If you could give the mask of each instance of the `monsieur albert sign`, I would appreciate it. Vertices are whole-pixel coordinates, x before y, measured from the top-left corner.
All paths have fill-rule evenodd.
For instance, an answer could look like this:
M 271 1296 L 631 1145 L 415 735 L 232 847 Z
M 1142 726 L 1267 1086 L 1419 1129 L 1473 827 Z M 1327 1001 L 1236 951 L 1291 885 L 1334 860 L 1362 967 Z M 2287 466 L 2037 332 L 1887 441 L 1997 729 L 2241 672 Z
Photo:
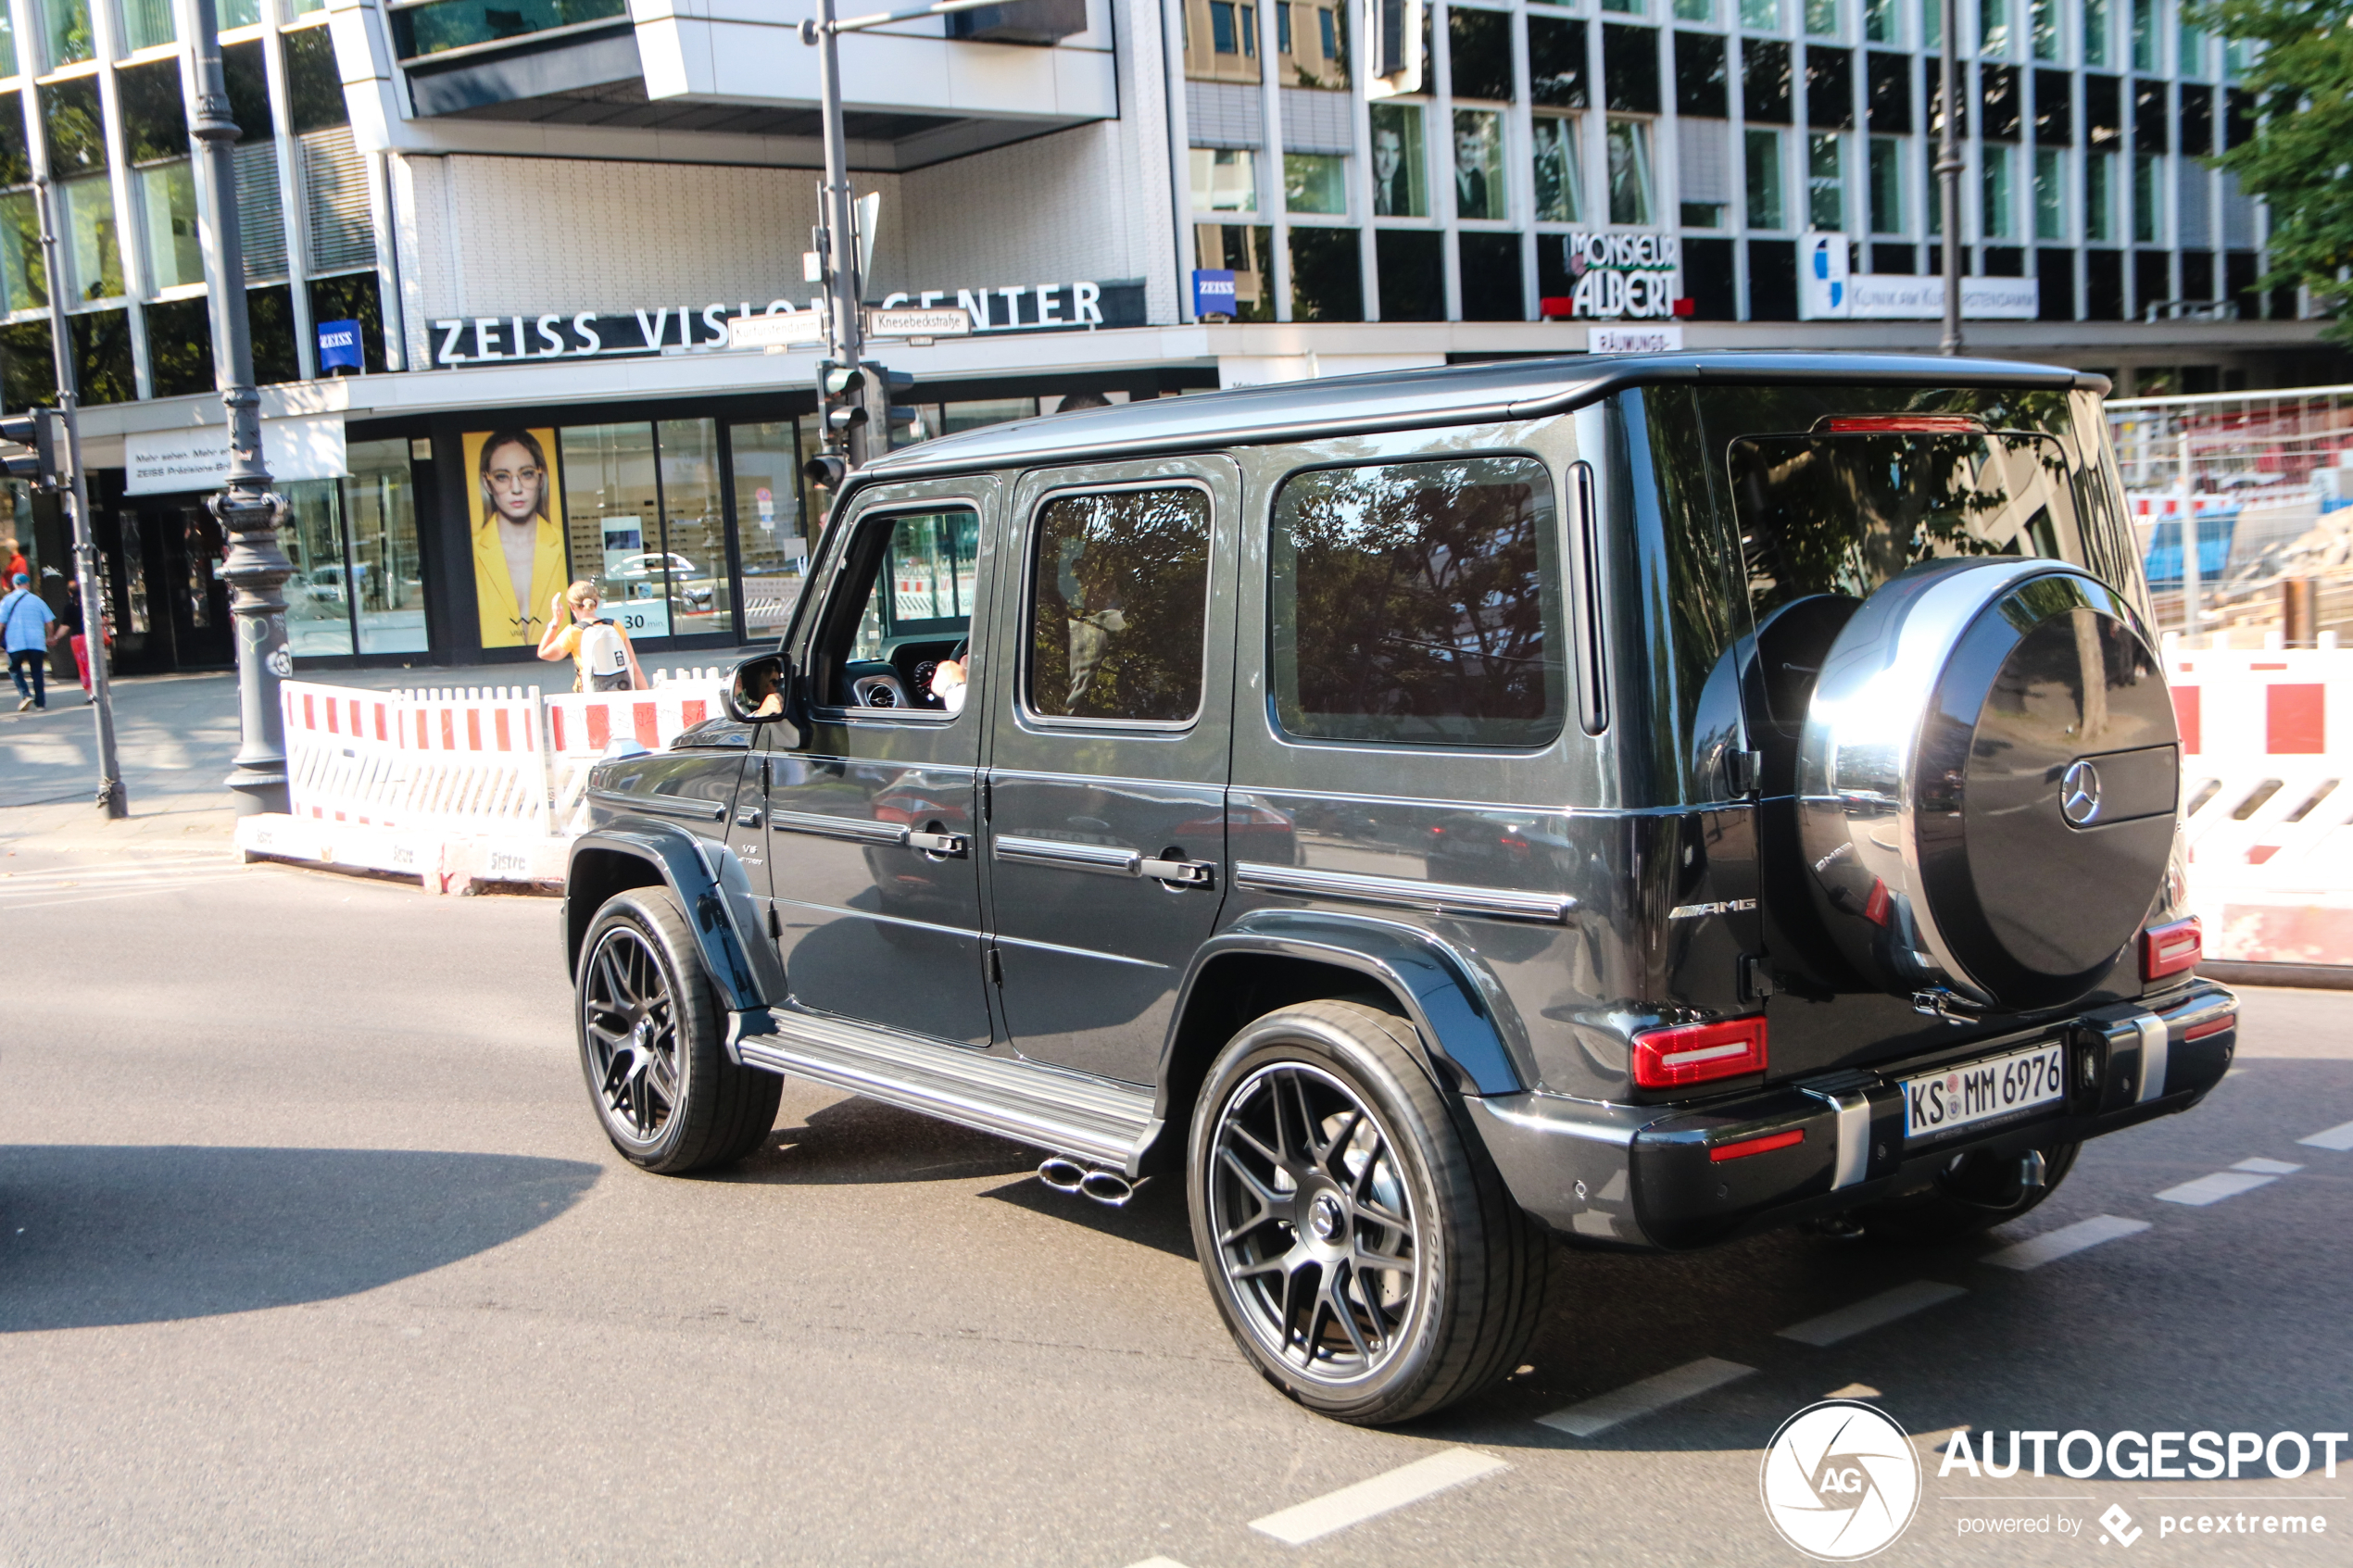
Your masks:
M 586 311 L 452 318 L 432 320 L 432 363 L 438 368 L 546 358 L 624 357 L 728 349 L 731 319 L 821 311 L 822 299 L 800 305 L 780 297 L 757 307 L 749 302 L 642 307 L 623 315 Z M 877 303 L 881 309 L 958 307 L 969 312 L 973 333 L 1086 331 L 1146 325 L 1144 282 L 1138 279 L 1006 285 L 989 288 L 892 293 Z

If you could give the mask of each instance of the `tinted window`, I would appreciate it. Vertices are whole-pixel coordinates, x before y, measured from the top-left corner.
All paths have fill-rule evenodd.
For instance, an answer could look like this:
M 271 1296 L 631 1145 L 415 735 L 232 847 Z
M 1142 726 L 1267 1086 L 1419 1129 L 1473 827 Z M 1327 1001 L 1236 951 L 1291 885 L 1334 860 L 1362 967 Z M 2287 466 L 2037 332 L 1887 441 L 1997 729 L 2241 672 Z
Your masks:
M 1063 495 L 1047 502 L 1038 514 L 1031 566 L 1028 707 L 1042 717 L 1121 721 L 1183 721 L 1198 712 L 1202 683 L 1208 571 L 1209 500 L 1201 489 L 1184 486 Z
M 1529 747 L 1549 743 L 1562 730 L 1567 691 L 1558 527 L 1550 479 L 1541 464 L 1526 458 L 1494 458 L 1347 468 L 1302 474 L 1287 482 L 1277 501 L 1271 552 L 1274 696 L 1280 725 L 1293 734 L 1313 738 L 1428 745 Z

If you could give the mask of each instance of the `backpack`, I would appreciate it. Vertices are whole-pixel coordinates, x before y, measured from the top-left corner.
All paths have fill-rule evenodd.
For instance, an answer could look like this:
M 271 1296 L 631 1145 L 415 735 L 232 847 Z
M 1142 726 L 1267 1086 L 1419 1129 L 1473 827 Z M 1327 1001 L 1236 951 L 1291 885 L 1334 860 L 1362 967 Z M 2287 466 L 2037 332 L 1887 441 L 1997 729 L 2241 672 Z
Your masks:
M 584 675 L 590 678 L 627 673 L 629 667 L 628 648 L 625 637 L 610 621 L 599 620 L 580 629 L 578 660 Z

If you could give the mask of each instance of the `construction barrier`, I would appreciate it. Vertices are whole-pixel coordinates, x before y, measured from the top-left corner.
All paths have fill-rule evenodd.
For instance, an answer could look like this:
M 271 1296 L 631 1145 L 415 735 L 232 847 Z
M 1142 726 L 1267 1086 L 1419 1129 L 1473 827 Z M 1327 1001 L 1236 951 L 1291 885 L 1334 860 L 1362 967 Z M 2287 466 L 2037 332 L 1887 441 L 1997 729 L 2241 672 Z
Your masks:
M 548 884 L 561 879 L 568 840 L 585 825 L 584 796 L 589 767 L 619 747 L 660 750 L 686 729 L 718 714 L 722 671 L 709 668 L 655 671 L 650 691 L 545 696 L 532 687 L 437 688 L 385 693 L 288 680 L 280 688 L 288 764 L 290 812 L 240 819 L 237 840 L 247 855 L 417 876 L 429 892 L 463 892 L 494 884 Z
M 2183 804 L 2192 903 L 2204 922 L 2207 955 L 2227 962 L 2353 966 L 2353 649 L 2169 649 L 2169 671 L 2183 746 Z

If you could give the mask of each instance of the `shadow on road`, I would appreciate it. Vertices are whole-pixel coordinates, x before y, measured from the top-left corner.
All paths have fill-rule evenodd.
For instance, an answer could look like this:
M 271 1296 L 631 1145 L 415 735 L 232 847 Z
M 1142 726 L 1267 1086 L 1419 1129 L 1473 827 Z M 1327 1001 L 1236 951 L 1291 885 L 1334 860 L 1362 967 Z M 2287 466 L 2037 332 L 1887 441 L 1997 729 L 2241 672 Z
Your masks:
M 166 1322 L 325 1299 L 355 1294 L 477 1254 L 530 1232 L 572 1208 L 602 1173 L 599 1166 L 569 1160 L 452 1152 L 257 1148 L 0 1146 L 0 1333 Z

